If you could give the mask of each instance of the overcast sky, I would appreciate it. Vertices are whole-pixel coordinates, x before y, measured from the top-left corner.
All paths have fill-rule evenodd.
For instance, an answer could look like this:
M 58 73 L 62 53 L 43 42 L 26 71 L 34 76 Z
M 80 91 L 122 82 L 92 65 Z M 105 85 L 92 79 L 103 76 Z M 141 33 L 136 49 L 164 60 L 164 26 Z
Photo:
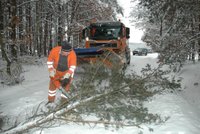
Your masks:
M 120 16 L 119 17 L 122 22 L 128 27 L 129 27 L 131 32 L 130 35 L 130 42 L 134 42 L 139 43 L 137 42 L 142 42 L 141 39 L 141 38 L 143 34 L 143 32 L 141 30 L 137 29 L 133 26 L 135 24 L 131 24 L 129 20 L 130 20 L 129 15 L 129 14 L 131 10 L 130 6 L 131 7 L 134 6 L 133 3 L 129 2 L 132 0 L 118 0 L 119 4 L 124 8 L 124 17 Z

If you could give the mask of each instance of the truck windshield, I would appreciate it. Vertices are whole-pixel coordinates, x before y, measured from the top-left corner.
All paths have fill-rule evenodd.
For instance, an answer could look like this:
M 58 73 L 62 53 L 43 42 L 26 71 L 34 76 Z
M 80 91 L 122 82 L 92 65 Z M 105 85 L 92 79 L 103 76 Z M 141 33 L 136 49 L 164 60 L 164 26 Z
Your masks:
M 96 27 L 91 27 L 90 30 L 90 39 L 99 40 L 117 39 L 120 35 L 121 27 L 119 26 L 108 26 L 110 27 L 106 26 L 108 27 L 102 26 L 94 26 Z

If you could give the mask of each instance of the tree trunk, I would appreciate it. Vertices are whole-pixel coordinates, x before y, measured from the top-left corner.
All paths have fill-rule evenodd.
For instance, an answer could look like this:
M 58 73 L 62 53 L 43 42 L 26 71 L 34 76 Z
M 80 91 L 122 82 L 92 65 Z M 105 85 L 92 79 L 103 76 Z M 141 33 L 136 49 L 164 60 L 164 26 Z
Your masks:
M 79 106 L 85 104 L 105 95 L 110 94 L 110 92 L 108 92 L 108 93 L 96 95 L 97 96 L 93 96 L 89 98 L 87 98 L 85 99 L 80 102 L 76 102 L 71 104 L 66 107 L 63 108 L 58 111 L 57 111 L 54 113 L 50 113 L 46 115 L 44 116 L 46 117 L 37 118 L 36 120 L 32 121 L 30 121 L 22 125 L 5 132 L 7 134 L 11 134 L 22 133 L 27 130 L 32 129 L 32 128 L 40 126 L 40 125 L 45 123 L 51 121 L 57 117 L 58 117 L 66 113 L 67 112 L 72 111 L 70 110 L 74 109 Z
M 195 41 L 192 41 L 191 52 L 191 59 L 194 63 L 195 61 Z M 192 36 L 195 36 L 194 29 L 195 31 L 195 20 L 194 17 L 191 25 L 192 29 Z
M 43 23 L 42 19 L 43 17 L 43 12 L 42 14 L 43 10 L 42 8 L 43 8 L 42 4 L 43 6 L 43 2 L 42 1 L 44 0 L 40 0 L 38 4 L 38 23 L 37 21 L 38 25 L 38 45 L 37 49 L 38 53 L 38 56 L 41 57 L 42 53 L 42 46 L 43 40 L 42 42 L 43 38 Z
M 2 55 L 2 59 L 5 59 L 7 63 L 7 72 L 10 76 L 11 74 L 11 68 L 10 70 L 11 61 L 8 57 L 7 52 L 6 54 L 5 44 L 3 40 L 4 36 L 3 35 L 3 30 L 4 26 L 3 21 L 4 23 L 4 19 L 3 15 L 4 15 L 3 3 L 4 2 L 0 1 L 0 13 L 1 11 L 0 18 L 0 43 Z
M 200 39 L 198 39 L 198 59 L 200 62 Z M 199 22 L 198 27 L 199 29 L 198 30 L 200 34 L 200 14 L 198 17 L 198 24 Z
M 43 47 L 44 56 L 47 56 L 47 49 L 48 35 L 48 22 L 46 21 L 45 23 L 44 30 L 44 34 Z M 46 15 L 46 19 L 47 21 L 48 19 L 49 14 Z
M 59 14 L 58 21 L 58 45 L 61 45 L 61 43 L 63 39 L 63 32 L 64 34 L 63 29 L 62 25 L 63 27 L 62 18 L 63 20 L 62 15 L 62 5 L 60 4 L 58 4 L 58 10 Z
M 22 25 L 25 24 L 21 21 L 23 21 L 23 7 L 19 7 L 21 8 L 18 8 L 21 24 L 19 26 L 19 31 L 18 35 L 19 39 L 19 47 L 20 45 L 19 49 L 20 49 L 19 53 L 21 56 L 25 54 L 26 53 L 25 42 L 24 44 L 25 37 L 23 33 L 24 26 Z M 22 1 L 19 1 L 19 3 L 20 5 Z
M 28 50 L 30 55 L 32 55 L 33 54 L 32 49 L 33 34 L 33 30 L 31 29 L 34 29 L 30 26 L 32 26 L 32 17 L 31 13 L 32 9 L 31 8 L 31 4 L 29 4 L 27 8 L 26 6 L 26 12 L 27 16 L 26 19 L 27 23 L 26 26 L 27 24 L 26 29 L 27 29 L 26 32 L 28 36 L 28 40 L 27 43 L 29 50 Z
M 3 13 L 4 15 L 3 3 L 4 2 L 0 1 L 0 43 L 2 54 L 1 52 L 2 58 L 2 59 L 5 58 L 3 51 L 4 46 L 3 45 L 3 33 L 2 35 L 3 31 L 3 26 L 4 28 L 3 24 L 4 20 Z
M 50 39 L 49 45 L 48 48 L 48 55 L 49 53 L 53 47 L 53 41 L 52 34 L 51 30 L 53 25 L 52 24 L 52 23 L 50 23 L 49 25 L 49 29 L 48 30 L 50 31 L 48 31 Z M 51 13 L 50 18 L 51 22 L 52 22 L 53 18 L 52 14 Z
M 39 43 L 38 39 L 39 41 L 39 3 L 37 0 L 35 6 L 35 11 L 36 13 L 35 18 L 33 23 L 35 24 L 34 27 L 34 44 L 33 42 L 34 46 L 33 45 L 34 48 L 33 49 L 34 53 L 33 51 L 34 55 L 37 55 L 38 56 Z
M 16 9 L 16 0 L 11 0 L 11 21 L 10 25 L 12 30 L 11 31 L 11 38 L 12 42 L 11 47 L 11 54 L 13 59 L 16 60 L 17 60 L 17 53 L 16 38 L 16 27 L 18 23 L 18 18 L 16 14 L 17 10 Z

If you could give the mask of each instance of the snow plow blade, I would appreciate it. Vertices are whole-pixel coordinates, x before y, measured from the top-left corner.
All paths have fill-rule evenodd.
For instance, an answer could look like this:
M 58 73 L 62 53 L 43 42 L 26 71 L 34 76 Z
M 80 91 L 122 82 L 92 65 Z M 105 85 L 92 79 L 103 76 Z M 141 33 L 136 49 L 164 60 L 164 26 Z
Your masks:
M 104 48 L 75 48 L 74 50 L 77 56 L 79 66 L 81 64 L 89 63 L 90 64 L 99 63 L 103 65 L 106 65 L 107 67 L 111 67 L 115 66 L 116 62 L 118 66 L 119 64 L 124 65 L 123 59 L 120 55 L 115 53 L 112 49 Z
M 102 49 L 98 48 L 75 48 L 74 50 L 78 58 L 91 58 L 95 57 L 104 53 L 104 51 Z

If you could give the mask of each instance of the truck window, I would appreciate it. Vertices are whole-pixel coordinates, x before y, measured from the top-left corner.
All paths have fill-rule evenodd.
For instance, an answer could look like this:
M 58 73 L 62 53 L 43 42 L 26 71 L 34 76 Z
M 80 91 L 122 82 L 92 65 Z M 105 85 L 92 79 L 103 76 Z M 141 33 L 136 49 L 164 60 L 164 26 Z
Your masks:
M 96 40 L 107 39 L 117 39 L 120 33 L 120 27 L 94 27 L 96 28 L 91 28 L 91 36 L 90 38 L 95 40 L 96 38 Z

